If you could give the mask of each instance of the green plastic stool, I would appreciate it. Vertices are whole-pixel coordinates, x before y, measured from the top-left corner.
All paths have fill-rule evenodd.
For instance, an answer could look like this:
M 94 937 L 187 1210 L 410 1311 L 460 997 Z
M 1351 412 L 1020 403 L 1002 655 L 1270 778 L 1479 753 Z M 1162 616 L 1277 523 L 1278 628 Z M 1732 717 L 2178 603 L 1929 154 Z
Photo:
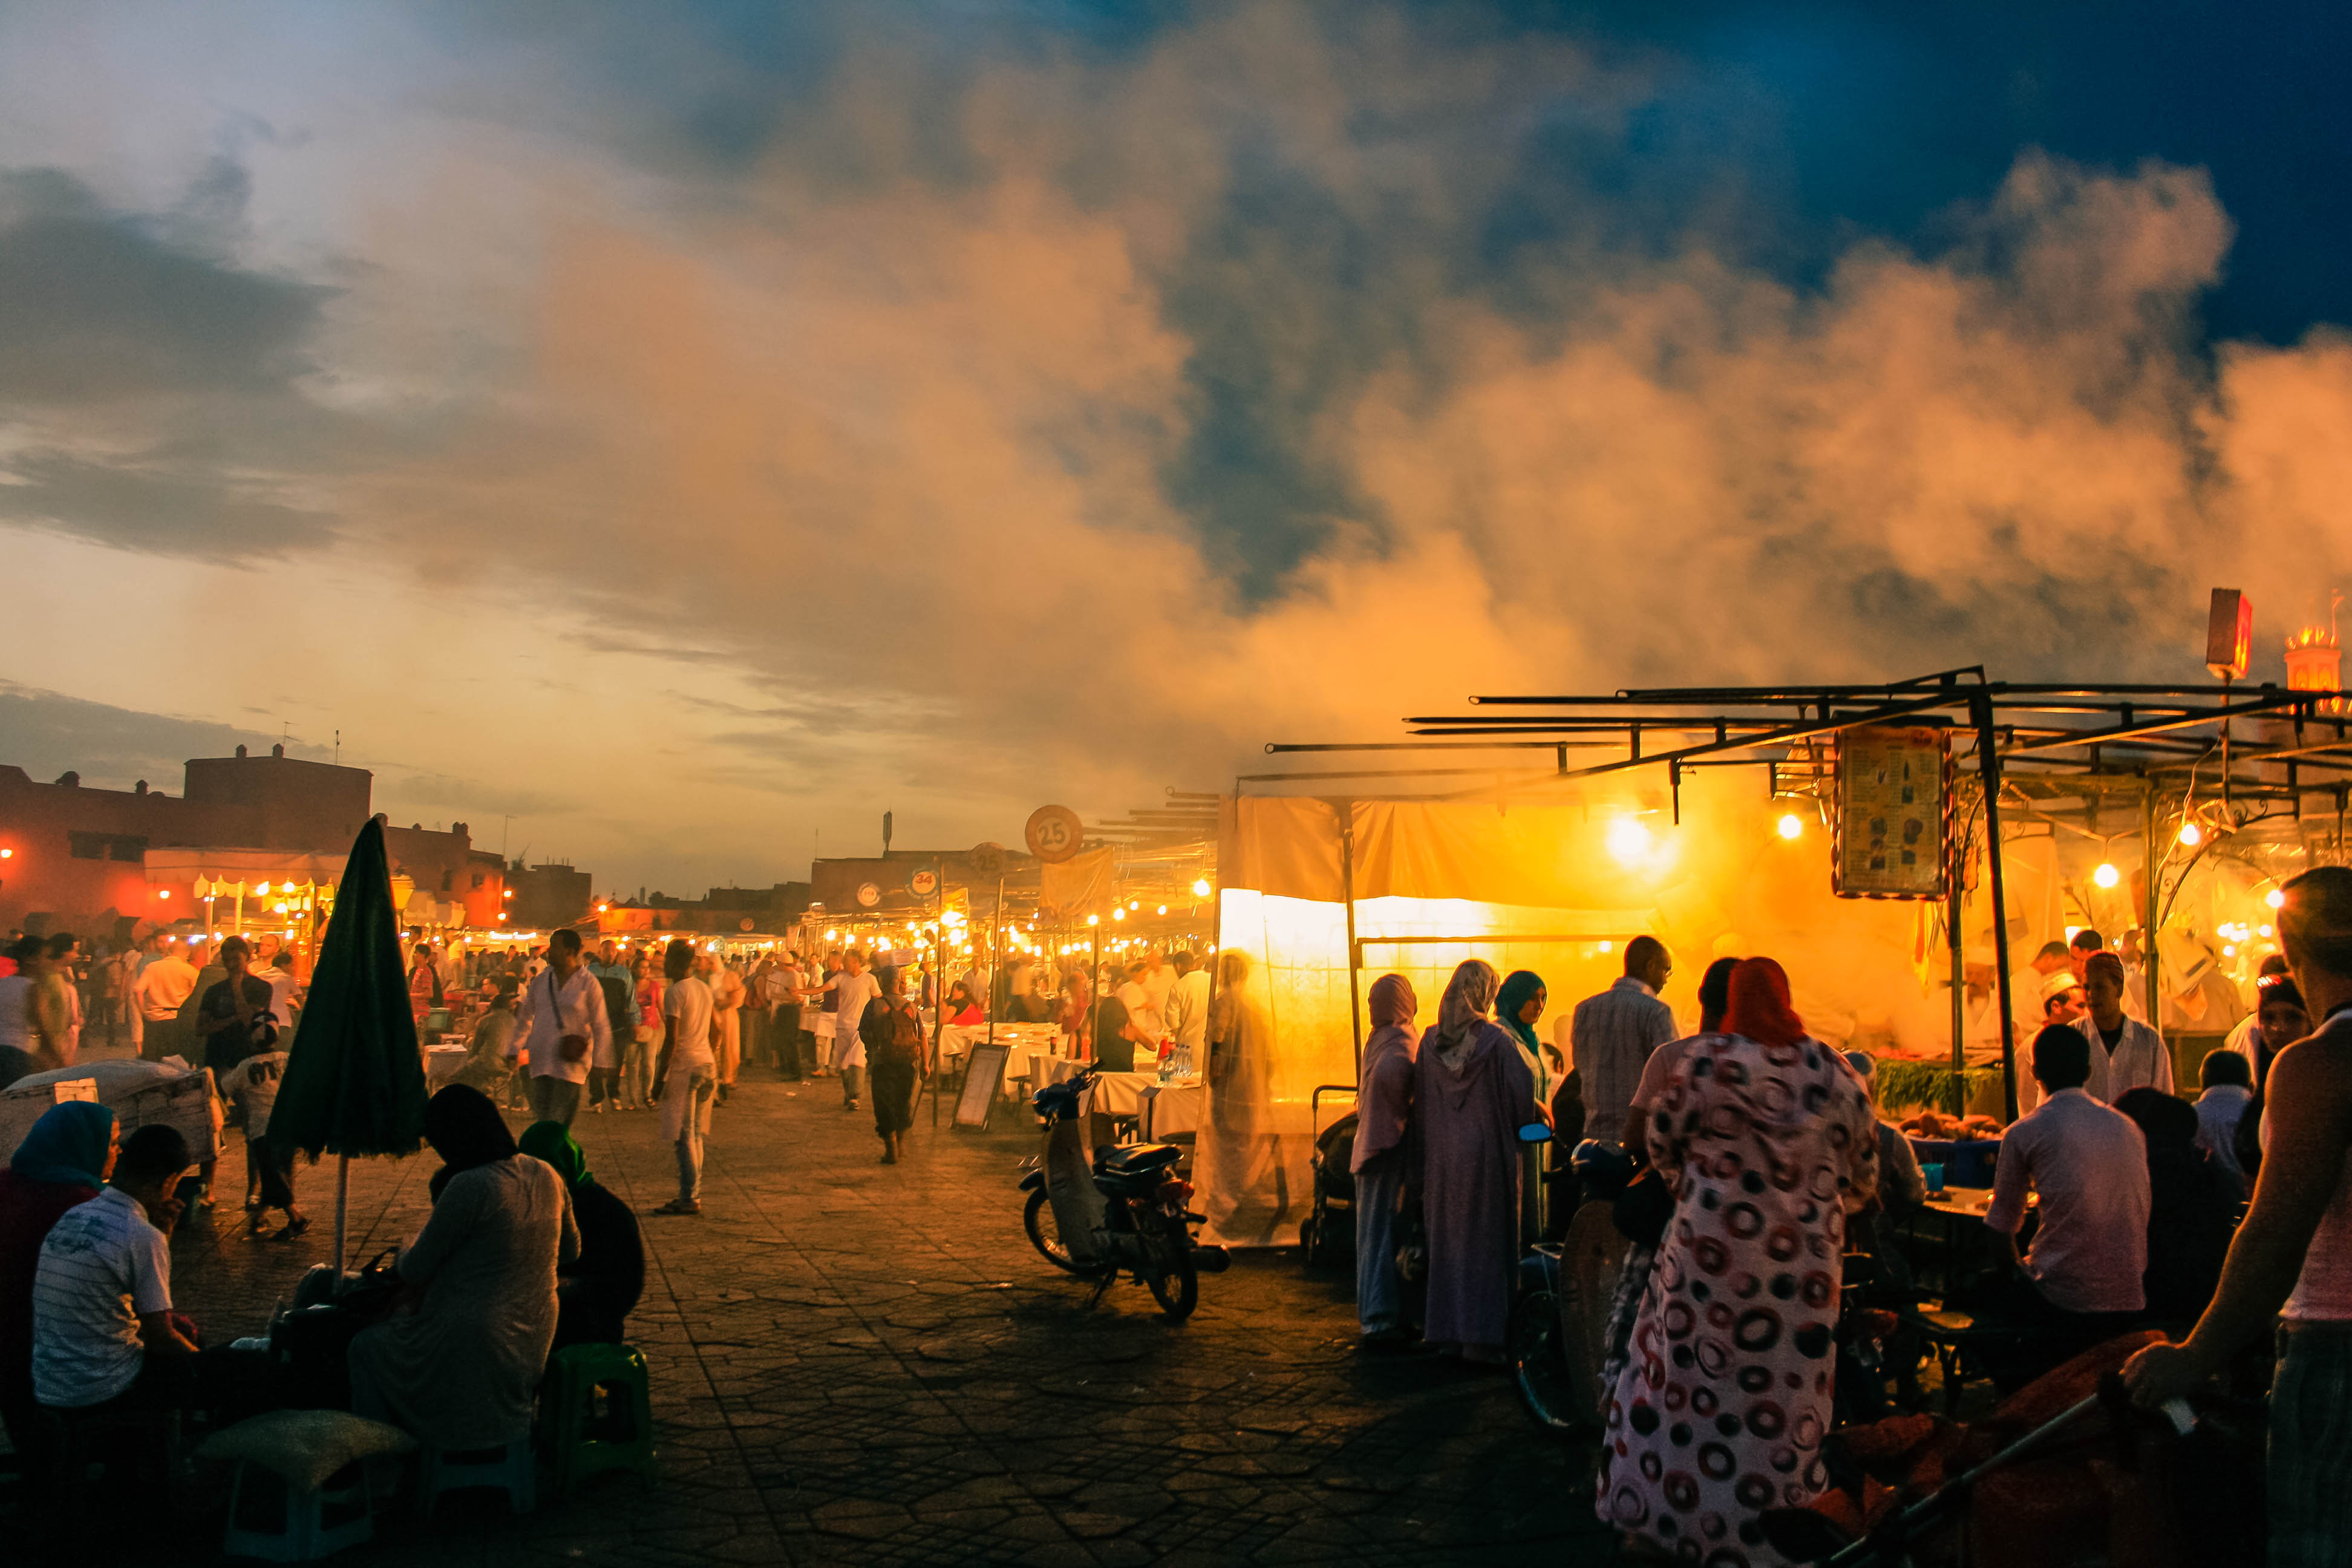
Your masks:
M 548 1422 L 546 1435 L 558 1492 L 569 1491 L 588 1476 L 625 1468 L 651 1479 L 656 1470 L 647 1365 L 641 1352 L 629 1345 L 578 1344 L 557 1352 L 551 1360 L 547 1376 Z

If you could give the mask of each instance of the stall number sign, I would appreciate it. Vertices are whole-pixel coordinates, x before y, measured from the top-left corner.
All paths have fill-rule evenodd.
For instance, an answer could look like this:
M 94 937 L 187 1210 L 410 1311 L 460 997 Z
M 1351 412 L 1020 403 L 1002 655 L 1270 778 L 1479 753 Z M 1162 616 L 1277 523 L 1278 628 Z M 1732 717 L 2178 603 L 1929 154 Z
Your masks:
M 1076 814 L 1065 806 L 1048 805 L 1039 807 L 1029 818 L 1024 834 L 1027 849 L 1040 861 L 1049 864 L 1068 860 L 1079 852 L 1083 839 L 1083 825 Z
M 1948 736 L 1942 729 L 1867 725 L 1843 732 L 1837 766 L 1835 830 L 1833 847 L 1833 892 L 1848 898 L 1929 899 L 1945 896 L 1951 788 Z
M 923 868 L 915 870 L 909 878 L 908 886 L 910 893 L 919 898 L 929 898 L 937 892 L 940 882 L 939 874 L 934 868 Z
M 856 900 L 861 907 L 871 909 L 877 906 L 881 900 L 881 889 L 872 881 L 860 884 L 856 892 Z

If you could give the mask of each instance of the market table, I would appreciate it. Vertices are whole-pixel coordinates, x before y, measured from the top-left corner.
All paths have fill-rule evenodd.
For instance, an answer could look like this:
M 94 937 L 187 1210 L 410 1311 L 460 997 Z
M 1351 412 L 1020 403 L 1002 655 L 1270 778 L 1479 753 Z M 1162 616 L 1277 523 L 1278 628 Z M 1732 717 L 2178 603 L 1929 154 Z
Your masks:
M 1197 1077 L 1177 1079 L 1146 1090 L 1143 1131 L 1146 1140 L 1160 1142 L 1180 1135 L 1197 1134 L 1204 1118 L 1207 1106 L 1206 1082 Z
M 1895 1224 L 1895 1240 L 1911 1265 L 1916 1284 L 1926 1293 L 1947 1298 L 1982 1263 L 1989 1235 L 1982 1219 L 1993 1195 L 1990 1187 L 1947 1186 Z

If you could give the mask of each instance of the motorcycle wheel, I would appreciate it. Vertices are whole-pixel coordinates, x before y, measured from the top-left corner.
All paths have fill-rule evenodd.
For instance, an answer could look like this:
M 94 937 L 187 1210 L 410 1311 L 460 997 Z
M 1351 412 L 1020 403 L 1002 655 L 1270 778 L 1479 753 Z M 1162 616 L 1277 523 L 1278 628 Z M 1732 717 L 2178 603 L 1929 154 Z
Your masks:
M 1579 1405 L 1571 1397 L 1570 1380 L 1572 1375 L 1561 1340 L 1560 1302 L 1555 1292 L 1536 1289 L 1521 1296 L 1514 1305 L 1508 1326 L 1508 1348 L 1516 1389 L 1525 1411 L 1538 1427 L 1553 1436 L 1565 1437 L 1580 1432 Z
M 1147 1274 L 1145 1280 L 1166 1317 L 1175 1321 L 1187 1319 L 1197 1306 L 1198 1277 L 1192 1257 L 1190 1234 L 1181 1221 L 1171 1220 L 1162 1237 L 1152 1250 L 1165 1265 Z
M 1043 1187 L 1031 1191 L 1024 1208 L 1024 1222 L 1025 1231 L 1034 1247 L 1048 1262 L 1067 1272 L 1089 1277 L 1096 1271 L 1076 1261 L 1061 1237 L 1047 1192 Z

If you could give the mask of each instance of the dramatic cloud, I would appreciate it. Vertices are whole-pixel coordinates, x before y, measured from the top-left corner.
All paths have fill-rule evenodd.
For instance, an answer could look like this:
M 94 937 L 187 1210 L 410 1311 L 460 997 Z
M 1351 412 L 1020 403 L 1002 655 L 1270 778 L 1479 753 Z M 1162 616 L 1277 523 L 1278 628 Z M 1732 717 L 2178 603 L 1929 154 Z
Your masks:
M 773 28 L 616 19 L 598 45 L 562 48 L 516 19 L 451 32 L 370 22 L 371 74 L 335 27 L 294 27 L 270 46 L 351 90 L 308 100 L 255 66 L 217 64 L 237 118 L 192 160 L 96 154 L 62 108 L 0 123 L 0 159 L 24 168 L 1 205 L 0 302 L 0 517 L 135 551 L 226 551 L 322 620 L 335 594 L 363 593 L 401 673 L 371 686 L 351 656 L 318 666 L 319 706 L 396 731 L 412 797 L 457 816 L 533 813 L 533 836 L 634 883 L 682 865 L 762 875 L 892 803 L 923 837 L 1003 837 L 1043 798 L 1103 813 L 1251 768 L 1265 739 L 1388 738 L 1399 713 L 1449 709 L 1467 691 L 1696 679 L 1891 676 L 1980 661 L 2015 676 L 2191 676 L 2208 586 L 2252 589 L 2270 626 L 2317 613 L 2352 556 L 2339 502 L 2352 472 L 2352 344 L 2323 325 L 2298 342 L 2210 342 L 2201 321 L 2233 245 L 2233 223 L 2206 171 L 2165 161 L 2084 163 L 2027 147 L 1899 232 L 1800 223 L 1769 149 L 1792 112 L 1754 72 L 1651 41 L 1524 32 L 1483 11 L 1268 4 L 1198 9 L 1154 25 L 944 24 L 928 35 L 819 7 Z M 155 112 L 191 124 L 204 112 L 176 91 Z

